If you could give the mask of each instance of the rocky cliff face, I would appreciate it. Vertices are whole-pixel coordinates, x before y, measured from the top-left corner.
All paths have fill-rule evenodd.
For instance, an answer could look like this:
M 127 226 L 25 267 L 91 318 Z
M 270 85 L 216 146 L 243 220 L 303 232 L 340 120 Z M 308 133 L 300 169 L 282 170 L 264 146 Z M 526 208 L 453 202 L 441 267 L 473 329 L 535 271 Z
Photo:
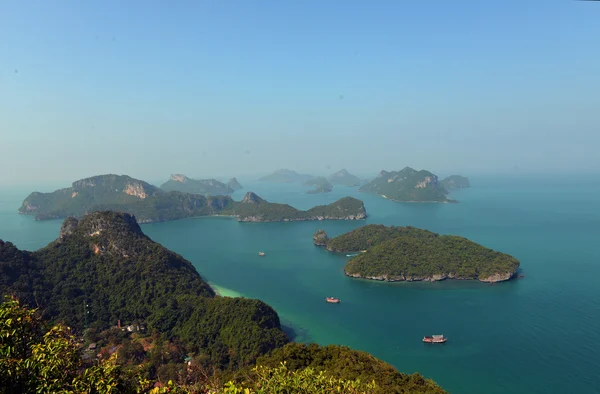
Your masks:
M 248 204 L 261 204 L 266 202 L 266 201 L 254 193 L 252 192 L 248 192 L 244 197 L 241 202 L 241 203 Z
M 345 275 L 350 277 L 389 282 L 399 282 L 403 281 L 410 282 L 422 281 L 427 282 L 431 282 L 440 281 L 448 279 L 465 280 L 473 280 L 470 278 L 464 278 L 451 273 L 442 273 L 429 276 L 417 276 L 405 275 L 393 276 L 387 275 L 373 276 L 363 275 L 359 273 L 350 273 L 345 270 Z M 483 278 L 477 278 L 477 280 L 487 283 L 495 283 L 509 280 L 514 277 L 514 273 L 507 272 L 505 273 L 499 273 Z
M 144 187 L 141 183 L 128 183 L 123 190 L 124 193 L 133 196 L 137 197 L 141 199 L 145 199 L 148 195 Z
M 327 234 L 324 230 L 318 230 L 313 236 L 313 241 L 314 245 L 319 246 L 326 246 L 329 239 L 328 235 Z
M 176 182 L 184 183 L 187 182 L 188 178 L 184 175 L 180 174 L 173 174 L 170 176 L 170 180 L 172 180 Z

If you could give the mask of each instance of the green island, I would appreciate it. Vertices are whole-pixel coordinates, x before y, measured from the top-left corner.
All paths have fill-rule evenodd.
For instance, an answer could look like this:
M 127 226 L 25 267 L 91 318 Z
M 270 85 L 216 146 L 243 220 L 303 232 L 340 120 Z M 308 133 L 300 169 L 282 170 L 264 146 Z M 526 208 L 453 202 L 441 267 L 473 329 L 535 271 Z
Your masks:
M 359 220 L 367 217 L 363 202 L 357 199 L 350 197 L 345 197 L 327 205 L 316 206 L 306 211 L 302 211 L 286 204 L 269 203 L 252 192 L 248 192 L 240 203 L 236 204 L 233 210 L 238 217 L 238 221 L 248 222 L 298 221 L 313 220 Z
M 69 217 L 64 222 L 57 240 L 35 252 L 20 250 L 11 243 L 0 240 L 0 295 L 5 297 L 0 306 L 0 386 L 3 393 L 39 392 L 136 393 L 304 393 L 406 393 L 443 394 L 443 389 L 418 374 L 406 375 L 366 353 L 339 346 L 306 345 L 291 343 L 281 327 L 278 315 L 270 306 L 258 300 L 217 296 L 188 260 L 154 242 L 144 234 L 133 216 L 125 213 L 96 212 L 79 219 Z
M 193 194 L 209 194 L 213 195 L 220 194 L 230 194 L 235 191 L 233 188 L 225 184 L 214 179 L 207 179 L 199 180 L 188 178 L 187 176 L 180 174 L 172 174 L 168 181 L 161 185 L 161 189 L 168 192 L 171 191 L 175 191 Z
M 452 202 L 445 196 L 449 193 L 441 184 L 435 174 L 425 170 L 418 171 L 406 166 L 402 171 L 381 171 L 376 179 L 360 187 L 359 191 L 377 194 L 385 198 L 401 202 Z
M 361 182 L 360 178 L 356 176 L 349 173 L 346 169 L 343 169 L 333 174 L 329 177 L 329 181 L 334 185 L 349 186 L 360 186 Z
M 470 187 L 470 183 L 468 178 L 460 175 L 451 175 L 451 176 L 444 178 L 441 182 L 442 186 L 447 189 L 453 189 L 466 188 Z
M 303 184 L 307 186 L 312 186 L 315 188 L 308 191 L 307 193 L 312 194 L 316 194 L 330 192 L 333 190 L 333 186 L 326 178 L 322 177 L 316 177 L 304 182 Z
M 345 220 L 362 219 L 367 216 L 362 201 L 351 198 L 343 198 L 329 205 L 315 207 L 307 211 L 300 211 L 288 205 L 267 202 L 250 191 L 241 201 L 235 201 L 228 195 L 206 196 L 175 191 L 167 192 L 145 182 L 123 175 L 101 175 L 74 182 L 70 188 L 61 189 L 51 193 L 32 192 L 23 202 L 18 212 L 25 214 L 35 215 L 36 220 L 61 219 L 70 216 L 79 217 L 95 211 L 114 211 L 132 213 L 140 223 L 160 222 L 198 216 L 235 216 L 240 221 L 268 221 L 321 220 Z
M 270 174 L 259 178 L 259 181 L 267 182 L 284 183 L 304 182 L 314 178 L 312 175 L 298 173 L 292 170 L 286 169 L 280 169 Z
M 333 252 L 362 252 L 349 260 L 344 270 L 347 276 L 384 281 L 437 281 L 447 279 L 477 280 L 491 283 L 509 280 L 514 277 L 520 264 L 518 260 L 509 255 L 492 250 L 462 237 L 449 235 L 440 235 L 429 231 L 411 227 L 388 227 L 381 225 L 367 225 L 330 239 L 323 230 L 319 230 L 313 237 L 315 245 L 322 246 Z

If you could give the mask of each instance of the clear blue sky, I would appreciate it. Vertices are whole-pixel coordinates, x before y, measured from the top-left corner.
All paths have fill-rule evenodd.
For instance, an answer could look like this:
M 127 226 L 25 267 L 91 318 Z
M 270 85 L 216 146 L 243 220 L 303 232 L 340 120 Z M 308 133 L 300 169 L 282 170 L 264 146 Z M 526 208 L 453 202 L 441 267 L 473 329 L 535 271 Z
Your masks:
M 600 171 L 600 2 L 560 0 L 445 1 L 251 1 L 52 1 L 2 0 L 0 10 L 0 181 L 56 179 L 71 180 L 102 173 L 128 174 L 143 179 L 164 179 L 171 173 L 184 173 L 190 176 L 216 176 L 265 173 L 280 167 L 326 174 L 343 167 L 359 172 L 400 169 L 407 165 L 439 172 L 510 171 L 515 165 L 526 171 L 577 170 Z

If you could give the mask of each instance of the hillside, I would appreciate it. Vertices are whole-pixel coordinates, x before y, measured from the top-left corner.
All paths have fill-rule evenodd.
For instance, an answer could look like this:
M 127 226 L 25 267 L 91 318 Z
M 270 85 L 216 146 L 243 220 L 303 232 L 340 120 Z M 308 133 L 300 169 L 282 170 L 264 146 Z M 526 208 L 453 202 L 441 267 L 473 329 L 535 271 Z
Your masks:
M 352 209 L 337 211 L 325 211 L 325 215 L 315 215 L 313 219 L 288 205 L 264 202 L 260 207 L 248 206 L 248 199 L 260 198 L 250 191 L 242 201 L 235 201 L 228 195 L 206 196 L 175 191 L 167 192 L 141 181 L 126 176 L 102 175 L 75 182 L 71 188 L 58 190 L 52 193 L 32 193 L 24 200 L 19 212 L 36 216 L 36 220 L 61 219 L 70 216 L 79 217 L 95 211 L 109 211 L 126 212 L 134 215 L 139 223 L 159 222 L 199 216 L 225 215 L 236 216 L 242 221 L 258 221 L 262 217 L 266 221 L 311 220 L 357 218 L 363 218 L 365 213 L 363 204 L 351 204 Z M 345 212 L 346 216 L 339 213 Z
M 470 187 L 470 183 L 468 178 L 460 175 L 451 175 L 441 181 L 442 186 L 448 189 L 466 188 Z
M 349 173 L 346 169 L 343 169 L 333 174 L 329 177 L 329 181 L 334 185 L 349 186 L 360 186 L 361 182 L 360 178 L 356 176 Z
M 340 252 L 351 252 L 366 251 L 349 260 L 345 268 L 346 275 L 354 277 L 388 281 L 433 281 L 447 279 L 471 279 L 486 282 L 496 282 L 511 279 L 515 274 L 520 264 L 518 260 L 509 255 L 492 250 L 462 237 L 449 235 L 442 235 L 412 227 L 388 227 L 381 225 L 368 225 L 330 239 L 322 230 L 314 236 L 315 244 L 324 245 L 329 251 Z
M 359 188 L 360 191 L 378 194 L 385 198 L 402 202 L 449 202 L 446 196 L 448 192 L 440 183 L 436 175 L 426 170 L 417 171 L 409 167 L 407 167 L 400 171 L 394 171 L 388 172 L 382 170 L 376 179 Z
M 271 174 L 261 177 L 258 181 L 282 183 L 305 182 L 315 177 L 307 174 L 300 174 L 292 170 L 286 169 L 280 169 Z
M 322 177 L 316 177 L 304 182 L 304 185 L 309 186 L 315 187 L 307 192 L 307 193 L 311 194 L 315 194 L 331 192 L 333 190 L 333 186 L 326 178 Z
M 16 294 L 29 303 L 39 306 L 47 319 L 64 322 L 80 331 L 87 326 L 102 330 L 115 326 L 119 320 L 123 325 L 136 324 L 177 338 L 191 349 L 201 350 L 215 366 L 226 368 L 249 364 L 260 355 L 286 342 L 285 336 L 281 330 L 278 316 L 272 308 L 257 300 L 243 299 L 233 300 L 215 296 L 214 292 L 200 276 L 190 262 L 149 239 L 142 231 L 132 215 L 110 212 L 96 212 L 79 220 L 72 218 L 65 220 L 57 240 L 35 252 L 21 252 L 8 242 L 0 242 L 0 270 L 3 274 L 0 295 Z
M 234 189 L 227 185 L 214 179 L 208 179 L 198 180 L 189 178 L 181 174 L 173 174 L 168 181 L 161 185 L 161 189 L 168 192 L 171 191 L 175 191 L 194 194 L 209 194 L 213 195 L 224 194 L 230 194 L 234 192 Z

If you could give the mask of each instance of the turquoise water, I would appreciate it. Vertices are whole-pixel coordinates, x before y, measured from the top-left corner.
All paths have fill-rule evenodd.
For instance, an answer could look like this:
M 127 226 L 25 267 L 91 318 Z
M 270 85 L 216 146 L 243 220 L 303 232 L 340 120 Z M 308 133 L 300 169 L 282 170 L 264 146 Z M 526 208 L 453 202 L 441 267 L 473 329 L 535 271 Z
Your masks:
M 240 198 L 246 190 L 252 190 L 268 200 L 289 203 L 301 209 L 330 202 L 344 195 L 353 195 L 364 200 L 370 216 L 366 223 L 413 225 L 438 232 L 461 235 L 488 246 L 511 254 L 521 260 L 523 279 L 492 285 L 468 282 L 408 283 L 387 284 L 346 278 L 342 272 L 347 256 L 328 253 L 312 245 L 312 234 L 321 227 L 334 236 L 365 224 L 356 222 L 240 223 L 228 218 L 199 218 L 166 223 L 144 225 L 143 229 L 149 236 L 192 261 L 202 275 L 223 293 L 259 298 L 274 306 L 285 324 L 294 329 L 298 341 L 342 344 L 370 352 L 405 372 L 418 372 L 435 380 L 452 393 L 546 393 L 597 393 L 600 389 L 600 212 L 600 178 L 567 178 L 522 177 L 517 179 L 501 178 L 472 179 L 473 188 L 452 193 L 461 204 L 399 204 L 349 188 L 337 188 L 329 195 L 307 195 L 300 186 L 241 182 L 247 187 L 233 197 Z M 12 241 L 22 248 L 37 249 L 57 237 L 60 221 L 38 222 L 14 213 L 31 188 L 4 188 L 0 189 L 0 238 Z M 422 335 L 439 333 L 448 336 L 450 341 L 444 345 L 426 345 L 421 342 Z M 326 295 L 343 299 L 342 304 L 334 305 L 323 302 Z M 266 257 L 258 257 L 257 251 L 265 251 Z

